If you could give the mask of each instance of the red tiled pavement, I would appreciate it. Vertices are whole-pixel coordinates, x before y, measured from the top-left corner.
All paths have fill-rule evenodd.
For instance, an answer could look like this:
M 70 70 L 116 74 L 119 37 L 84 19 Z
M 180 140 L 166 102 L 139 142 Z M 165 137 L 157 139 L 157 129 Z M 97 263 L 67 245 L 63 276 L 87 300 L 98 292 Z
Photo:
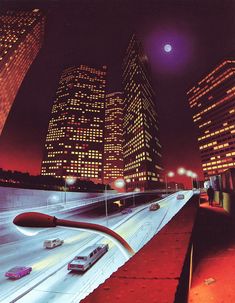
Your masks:
M 196 226 L 194 242 L 194 269 L 191 289 L 189 295 L 189 303 L 235 303 L 235 219 L 231 217 L 221 208 L 217 205 L 214 207 L 209 206 L 207 201 L 200 206 L 198 220 Z M 204 280 L 208 279 L 212 277 L 215 281 L 207 286 Z

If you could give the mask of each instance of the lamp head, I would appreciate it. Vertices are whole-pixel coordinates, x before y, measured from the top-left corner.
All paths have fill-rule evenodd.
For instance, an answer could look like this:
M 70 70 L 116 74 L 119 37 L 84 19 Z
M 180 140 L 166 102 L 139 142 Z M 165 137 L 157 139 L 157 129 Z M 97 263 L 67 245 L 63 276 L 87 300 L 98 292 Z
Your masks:
M 36 212 L 28 212 L 17 215 L 14 219 L 13 222 L 13 223 L 18 226 L 25 227 L 56 227 L 56 221 L 57 221 L 56 217 Z
M 114 181 L 114 183 L 115 187 L 119 188 L 123 188 L 125 186 L 125 182 L 124 179 L 120 178 Z
M 34 212 L 27 212 L 18 215 L 14 218 L 13 222 L 16 226 L 17 229 L 22 233 L 28 236 L 33 236 L 39 233 L 40 232 L 46 230 L 43 228 L 56 227 L 56 221 L 57 221 L 56 217 L 53 217 L 45 214 Z
M 184 175 L 186 172 L 185 168 L 181 167 L 179 169 L 178 167 L 177 173 L 180 175 Z
M 167 176 L 170 177 L 174 177 L 175 173 L 174 175 L 174 172 L 171 171 L 167 173 Z

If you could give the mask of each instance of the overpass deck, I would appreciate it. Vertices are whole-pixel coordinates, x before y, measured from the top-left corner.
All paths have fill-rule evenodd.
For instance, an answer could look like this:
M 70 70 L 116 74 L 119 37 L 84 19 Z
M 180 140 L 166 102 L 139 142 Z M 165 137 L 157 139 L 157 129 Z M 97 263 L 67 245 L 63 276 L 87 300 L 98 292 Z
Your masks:
M 138 252 L 115 273 L 88 296 L 80 302 L 85 303 L 98 303 L 109 302 L 128 303 L 132 302 L 139 303 L 147 302 L 152 303 L 180 303 L 187 302 L 190 279 L 192 238 L 192 234 L 198 208 L 198 196 L 194 195 L 190 200 L 174 218 Z

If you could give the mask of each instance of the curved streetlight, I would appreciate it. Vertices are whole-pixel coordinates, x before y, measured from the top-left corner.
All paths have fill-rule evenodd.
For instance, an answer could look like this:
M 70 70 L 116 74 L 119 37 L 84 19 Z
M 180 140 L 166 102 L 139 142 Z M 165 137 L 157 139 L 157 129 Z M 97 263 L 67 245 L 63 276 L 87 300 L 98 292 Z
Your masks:
M 21 232 L 29 236 L 31 230 L 31 235 L 34 235 L 41 231 L 45 228 L 50 228 L 59 226 L 64 227 L 75 229 L 73 228 L 78 229 L 84 231 L 88 231 L 102 235 L 114 242 L 119 248 L 127 259 L 134 255 L 134 251 L 128 243 L 118 234 L 112 230 L 104 226 L 96 224 L 91 223 L 74 221 L 59 219 L 54 216 L 51 216 L 46 214 L 35 212 L 28 212 L 17 215 L 14 219 L 13 222 Z

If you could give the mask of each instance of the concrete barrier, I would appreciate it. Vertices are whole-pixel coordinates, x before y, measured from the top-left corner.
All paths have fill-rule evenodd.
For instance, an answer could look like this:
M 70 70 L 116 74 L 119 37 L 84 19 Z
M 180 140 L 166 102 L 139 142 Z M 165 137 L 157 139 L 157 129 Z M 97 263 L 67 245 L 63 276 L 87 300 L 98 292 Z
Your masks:
M 138 252 L 115 273 L 82 301 L 80 303 L 95 303 L 112 302 L 125 303 L 130 302 L 141 303 L 145 302 L 158 303 L 183 303 L 188 301 L 188 294 L 189 290 L 192 265 L 192 257 L 193 229 L 199 205 L 198 201 L 199 197 L 195 194 L 175 217 L 155 236 Z
M 13 209 L 22 208 L 38 207 L 47 205 L 47 203 L 51 204 L 64 203 L 65 196 L 65 192 L 60 191 L 38 190 L 26 189 L 7 187 L 0 187 L 0 210 L 9 210 Z M 97 197 L 104 194 L 102 193 L 90 193 L 80 192 L 82 193 L 74 192 L 66 192 L 66 200 L 71 201 L 83 199 L 87 199 Z
M 235 195 L 234 191 L 233 193 L 221 192 L 217 191 L 215 192 L 215 196 L 214 198 L 215 202 L 219 203 L 221 207 L 223 207 L 225 211 L 227 211 L 231 216 L 235 216 Z

